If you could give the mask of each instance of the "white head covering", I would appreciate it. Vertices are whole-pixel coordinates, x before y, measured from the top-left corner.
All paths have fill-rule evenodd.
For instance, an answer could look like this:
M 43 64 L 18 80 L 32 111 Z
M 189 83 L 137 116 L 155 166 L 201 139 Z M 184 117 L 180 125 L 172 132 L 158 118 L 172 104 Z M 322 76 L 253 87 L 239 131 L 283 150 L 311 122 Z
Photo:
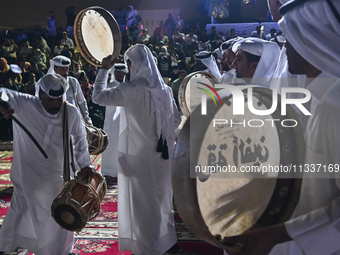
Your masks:
M 208 69 L 212 75 L 213 74 L 218 80 L 221 78 L 221 75 L 217 65 L 215 59 L 211 53 L 207 51 L 202 51 L 196 54 L 196 59 L 200 60 Z
M 164 54 L 168 54 L 168 50 L 166 46 L 162 46 L 162 50 L 163 50 L 164 48 L 165 52 Z M 162 53 L 164 52 L 160 52 Z
M 121 63 L 117 63 L 113 65 L 108 71 L 111 75 L 110 83 L 111 82 L 116 84 L 112 86 L 115 86 L 120 83 L 115 79 L 114 72 L 116 70 L 126 73 L 128 73 L 128 66 L 125 64 Z M 121 107 L 119 106 L 115 106 L 116 109 L 113 115 L 113 120 L 116 120 L 118 116 L 119 116 L 121 111 Z M 123 81 L 125 81 L 125 78 L 127 77 L 124 77 Z M 109 88 L 109 85 L 108 86 Z
M 125 52 L 124 56 L 124 60 L 126 63 L 129 59 L 131 61 L 130 78 L 130 82 L 137 82 L 138 86 L 142 86 L 146 90 L 148 90 L 151 94 L 152 101 L 151 104 L 151 114 L 156 113 L 157 125 L 157 134 L 159 138 L 161 134 L 166 140 L 168 137 L 168 122 L 173 112 L 172 105 L 169 105 L 167 100 L 169 96 L 168 93 L 170 93 L 165 84 L 154 60 L 154 57 L 148 47 L 144 45 L 138 44 L 131 47 Z
M 279 0 L 282 5 L 283 5 L 289 1 L 291 0 Z
M 244 39 L 237 42 L 232 46 L 232 50 L 235 52 L 240 49 L 251 54 L 261 57 L 254 74 L 252 78 L 251 83 L 259 84 L 264 85 L 268 85 L 274 73 L 275 69 L 277 65 L 280 54 L 280 50 L 279 46 L 275 43 L 260 39 L 258 38 L 250 37 Z
M 71 63 L 71 60 L 68 58 L 64 56 L 57 56 L 53 58 L 50 63 L 50 67 L 47 73 L 48 74 L 55 74 L 54 67 L 55 66 L 65 67 L 69 67 Z
M 300 55 L 311 64 L 320 70 L 330 75 L 338 77 L 339 73 L 340 49 L 339 45 L 340 37 L 340 21 L 336 17 L 328 2 L 319 0 L 310 0 L 289 10 L 290 4 L 294 4 L 294 2 L 290 2 L 281 7 L 280 11 L 284 14 L 283 18 L 279 21 L 279 25 L 289 42 Z M 340 1 L 336 0 L 331 1 L 339 16 L 340 10 Z
M 108 71 L 111 75 L 111 82 L 113 82 L 115 80 L 114 75 L 114 71 L 116 70 L 126 73 L 128 73 L 128 66 L 126 64 L 120 63 L 115 63 L 117 64 L 113 64 L 115 65 L 111 67 Z M 125 81 L 125 78 L 124 79 Z
M 227 41 L 223 42 L 220 46 L 220 50 L 224 52 L 225 51 L 232 47 L 236 42 L 241 40 L 245 38 L 239 36 L 238 37 L 230 39 Z
M 120 71 L 126 73 L 128 73 L 128 66 L 125 64 L 121 63 L 117 63 L 116 64 L 115 63 L 113 67 L 113 71 L 115 70 Z
M 130 26 L 134 23 L 138 23 L 138 22 L 135 17 L 137 14 L 138 16 L 138 12 L 134 9 L 132 5 L 127 6 L 131 8 L 131 11 L 128 11 L 126 16 L 127 22 L 127 26 L 130 27 L 132 27 Z
M 10 69 L 11 69 L 13 73 L 20 73 L 21 75 L 22 71 L 21 69 L 18 65 L 14 64 L 10 64 Z
M 68 88 L 68 85 L 66 79 L 62 76 L 58 74 L 48 74 L 39 79 L 35 86 L 36 90 L 35 95 L 37 96 L 39 95 L 39 91 L 40 89 L 46 93 L 50 98 L 58 98 L 64 95 Z

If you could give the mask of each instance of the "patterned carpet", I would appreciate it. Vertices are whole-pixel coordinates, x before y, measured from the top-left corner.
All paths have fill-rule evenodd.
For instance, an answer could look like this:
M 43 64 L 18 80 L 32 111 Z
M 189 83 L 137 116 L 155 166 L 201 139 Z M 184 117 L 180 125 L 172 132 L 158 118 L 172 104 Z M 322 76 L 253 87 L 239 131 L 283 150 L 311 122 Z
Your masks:
M 130 255 L 132 252 L 124 252 L 118 251 L 118 231 L 117 208 L 117 202 L 118 190 L 116 186 L 112 189 L 109 189 L 101 205 L 101 210 L 99 214 L 95 219 L 88 223 L 84 229 L 79 233 L 75 235 L 75 244 L 73 252 L 80 255 L 92 254 L 107 255 Z M 178 237 L 180 249 L 181 248 L 199 255 L 221 255 L 224 253 L 221 250 L 199 240 L 193 234 L 189 232 L 185 225 L 180 219 L 179 215 L 175 214 L 176 226 L 176 232 Z M 0 151 L 0 227 L 8 210 L 10 203 L 11 195 L 13 191 L 9 176 L 10 168 L 12 160 L 12 151 Z M 101 161 L 101 155 L 93 157 L 92 156 L 93 164 L 100 173 Z M 29 255 L 33 255 L 33 253 L 29 253 Z
M 0 151 L 0 192 L 3 192 L 7 190 L 7 192 L 11 193 L 12 191 L 12 185 L 10 179 L 10 170 L 12 159 L 13 159 L 11 151 Z

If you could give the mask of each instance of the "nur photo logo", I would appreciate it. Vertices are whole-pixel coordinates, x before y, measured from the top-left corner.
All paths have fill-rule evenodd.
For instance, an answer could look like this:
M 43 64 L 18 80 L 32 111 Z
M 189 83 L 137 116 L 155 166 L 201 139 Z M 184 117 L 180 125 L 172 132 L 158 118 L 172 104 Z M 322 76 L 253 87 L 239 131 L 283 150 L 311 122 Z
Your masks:
M 278 101 L 278 92 L 276 87 L 272 91 L 272 105 L 269 109 L 263 110 L 259 110 L 254 107 L 252 98 L 254 86 L 239 86 L 227 84 L 215 84 L 215 88 L 219 90 L 217 92 L 212 86 L 199 82 L 198 83 L 207 87 L 213 92 L 219 100 L 222 107 L 222 102 L 219 93 L 224 94 L 224 95 L 228 94 L 232 95 L 233 99 L 233 115 L 244 115 L 245 109 L 245 95 L 244 91 L 246 90 L 247 94 L 247 105 L 250 112 L 256 115 L 269 115 L 273 113 L 277 109 Z M 300 110 L 303 114 L 307 116 L 312 115 L 306 108 L 303 104 L 308 102 L 311 98 L 311 93 L 307 89 L 303 88 L 298 88 L 286 87 L 281 89 L 281 115 L 286 115 L 287 105 L 295 105 L 296 108 Z M 202 94 L 201 99 L 201 115 L 207 115 L 207 99 L 206 94 Z M 303 98 L 287 98 L 288 93 L 301 93 L 306 96 Z M 209 94 L 217 106 L 216 100 L 211 92 L 202 88 L 198 87 L 196 88 L 202 90 Z

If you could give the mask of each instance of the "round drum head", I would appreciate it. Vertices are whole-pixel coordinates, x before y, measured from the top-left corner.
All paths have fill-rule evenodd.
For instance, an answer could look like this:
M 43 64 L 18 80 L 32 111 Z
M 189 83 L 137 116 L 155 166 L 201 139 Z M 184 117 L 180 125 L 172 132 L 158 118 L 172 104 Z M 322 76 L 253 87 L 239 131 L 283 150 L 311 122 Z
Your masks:
M 275 111 L 266 115 L 253 114 L 248 107 L 249 100 L 256 110 L 267 111 L 272 108 L 272 93 L 270 89 L 258 88 L 252 88 L 252 94 L 247 95 L 247 90 L 243 90 L 244 102 L 244 113 L 239 115 L 233 114 L 234 100 L 233 95 L 225 94 L 221 97 L 221 106 L 216 106 L 212 100 L 206 102 L 206 115 L 201 114 L 201 106 L 196 107 L 187 120 L 178 138 L 174 157 L 172 177 L 175 201 L 179 214 L 190 230 L 201 239 L 228 251 L 226 246 L 215 238 L 216 235 L 223 237 L 241 234 L 250 229 L 269 226 L 286 221 L 291 215 L 298 201 L 301 184 L 300 174 L 285 175 L 282 171 L 264 171 L 271 166 L 286 166 L 303 164 L 305 151 L 302 131 L 299 124 L 295 127 L 288 127 L 287 119 L 298 119 L 292 107 L 287 107 L 287 116 L 281 116 L 280 97 Z M 283 120 L 287 127 L 281 124 Z
M 74 33 L 76 44 L 80 52 L 87 62 L 98 67 L 99 67 L 103 58 L 107 57 L 109 55 L 113 55 L 112 58 L 118 57 L 121 49 L 121 35 L 119 27 L 116 21 L 110 12 L 100 7 L 91 7 L 80 11 L 76 18 L 74 26 L 75 28 Z
M 211 74 L 206 72 L 196 72 L 186 76 L 181 85 L 179 89 L 178 95 L 179 105 L 183 114 L 188 117 L 193 110 L 201 103 L 201 99 L 202 95 L 206 95 L 208 93 L 205 91 L 209 91 L 209 93 L 214 93 L 210 91 L 215 88 L 215 84 L 219 83 L 217 79 Z
M 77 208 L 71 204 L 60 204 L 55 207 L 53 213 L 55 221 L 63 228 L 70 231 L 79 231 L 83 228 L 84 228 L 87 222 L 87 220 Z
M 251 168 L 264 164 L 273 166 L 280 165 L 280 155 L 279 138 L 276 126 L 272 127 L 273 116 L 269 115 L 259 116 L 251 113 L 246 106 L 244 115 L 232 116 L 232 97 L 229 105 L 225 104 L 216 112 L 214 117 L 209 124 L 203 138 L 197 164 L 199 166 L 217 166 L 221 167 L 225 166 L 229 168 L 230 172 L 218 172 L 211 174 L 207 173 L 207 169 L 201 168 L 202 172 L 198 172 L 197 183 L 197 192 L 198 200 L 202 215 L 212 234 L 218 234 L 222 236 L 228 236 L 239 235 L 253 226 L 258 220 L 265 210 L 269 202 L 275 187 L 277 174 L 272 172 L 269 177 L 276 177 L 274 178 L 252 178 L 251 174 L 246 173 L 242 174 L 244 178 L 233 178 L 234 173 L 231 171 L 240 171 L 240 169 L 247 167 Z M 253 97 L 253 103 L 260 110 L 267 110 L 266 105 L 259 98 Z M 243 126 L 248 125 L 244 120 L 253 120 L 249 124 L 255 127 L 246 128 Z M 213 122 L 220 119 L 218 129 Z M 263 123 L 269 124 L 264 126 L 259 127 Z M 223 124 L 226 120 L 231 123 Z

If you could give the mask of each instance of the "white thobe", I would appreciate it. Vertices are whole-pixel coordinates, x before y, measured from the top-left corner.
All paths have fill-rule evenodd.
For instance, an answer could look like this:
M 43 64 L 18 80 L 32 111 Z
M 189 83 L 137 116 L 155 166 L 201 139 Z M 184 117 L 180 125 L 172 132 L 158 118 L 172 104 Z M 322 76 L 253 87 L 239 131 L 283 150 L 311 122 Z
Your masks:
M 119 133 L 120 118 L 119 114 L 114 120 L 113 118 L 116 112 L 117 108 L 118 107 L 110 105 L 112 106 L 106 106 L 105 115 L 104 130 L 108 135 L 109 139 L 109 143 L 108 147 L 102 154 L 102 159 L 101 172 L 103 176 L 108 175 L 112 177 L 117 177 L 118 161 L 118 155 Z M 107 85 L 107 88 L 117 87 L 120 83 L 115 79 Z
M 70 103 L 74 105 L 78 108 L 78 104 L 80 108 L 79 110 L 82 117 L 83 118 L 85 118 L 85 123 L 92 124 L 92 120 L 89 116 L 89 112 L 88 110 L 87 103 L 83 94 L 79 83 L 77 79 L 73 77 L 67 76 L 67 79 L 69 87 L 67 91 L 66 92 L 66 100 Z M 76 102 L 77 99 L 77 104 Z
M 73 232 L 62 229 L 51 216 L 51 205 L 53 200 L 59 193 L 63 185 L 63 134 L 62 113 L 51 115 L 44 109 L 38 97 L 0 88 L 0 92 L 4 90 L 9 97 L 9 103 L 15 111 L 14 115 L 32 134 L 49 157 L 46 159 L 23 130 L 13 121 L 13 161 L 10 174 L 14 189 L 10 208 L 4 220 L 0 233 L 0 251 L 10 251 L 17 246 L 23 247 L 33 252 L 37 255 L 63 255 L 71 253 L 73 248 Z M 81 168 L 92 164 L 88 151 L 85 130 L 76 108 L 68 103 L 69 123 L 70 133 L 73 137 L 73 142 L 75 146 L 74 157 Z
M 288 70 L 288 61 L 286 52 L 287 48 L 284 46 L 283 46 L 280 52 L 280 53 L 277 65 L 273 75 L 273 78 L 277 78 L 281 77 L 283 72 L 285 72 L 285 70 Z
M 306 75 L 294 75 L 290 73 L 288 69 L 289 69 L 286 51 L 287 49 L 284 45 L 281 51 L 277 66 L 270 84 L 270 89 L 276 88 L 278 93 L 281 94 L 281 88 L 286 87 L 293 87 L 306 88 Z M 291 105 L 295 111 L 297 115 L 301 126 L 304 132 L 305 131 L 309 116 L 302 113 L 295 105 Z M 305 95 L 301 93 L 287 93 L 286 97 L 289 99 L 298 98 L 303 98 Z M 303 106 L 308 110 L 310 109 L 310 101 Z
M 223 73 L 220 79 L 219 78 L 219 83 L 233 83 L 233 82 L 236 77 L 235 69 L 232 69 L 227 72 L 223 72 Z
M 304 254 L 313 255 L 340 255 L 340 178 L 305 178 L 303 180 L 299 203 L 296 208 L 291 220 L 285 223 L 288 234 L 292 237 L 293 241 L 276 246 L 270 254 L 277 255 L 285 255 L 289 254 L 296 255 Z M 313 82 L 309 84 L 308 88 L 312 94 L 311 116 L 308 122 L 305 135 L 306 145 L 306 164 L 320 164 L 324 165 L 335 164 L 340 164 L 340 104 L 339 100 L 340 96 L 340 81 L 335 79 L 323 79 L 324 75 L 320 74 Z
M 223 54 L 225 50 L 220 50 L 222 49 L 218 48 L 213 52 L 217 53 L 217 59 L 221 60 L 223 58 Z
M 211 68 L 206 68 L 208 69 L 203 70 L 203 72 L 207 72 L 211 74 L 218 80 L 220 79 L 221 75 L 218 68 L 216 63 L 212 62 L 211 61 L 211 65 L 216 65 L 216 69 L 212 69 L 215 67 L 211 66 Z
M 170 87 L 165 86 L 168 92 L 169 97 L 164 100 L 173 107 L 173 114 L 169 120 L 168 133 L 168 140 L 169 160 L 164 160 L 159 152 L 156 152 L 158 137 L 156 133 L 156 120 L 155 113 L 151 113 L 152 94 L 141 85 L 146 80 L 136 79 L 131 82 L 123 82 L 116 88 L 106 89 L 107 71 L 100 69 L 94 85 L 93 101 L 105 105 L 123 106 L 120 118 L 120 130 L 118 158 L 119 162 L 118 175 L 119 183 L 118 202 L 118 218 L 119 250 L 130 250 L 137 255 L 158 255 L 162 254 L 177 242 L 172 211 L 171 165 L 174 148 L 175 130 L 180 120 L 180 116 L 175 105 Z

